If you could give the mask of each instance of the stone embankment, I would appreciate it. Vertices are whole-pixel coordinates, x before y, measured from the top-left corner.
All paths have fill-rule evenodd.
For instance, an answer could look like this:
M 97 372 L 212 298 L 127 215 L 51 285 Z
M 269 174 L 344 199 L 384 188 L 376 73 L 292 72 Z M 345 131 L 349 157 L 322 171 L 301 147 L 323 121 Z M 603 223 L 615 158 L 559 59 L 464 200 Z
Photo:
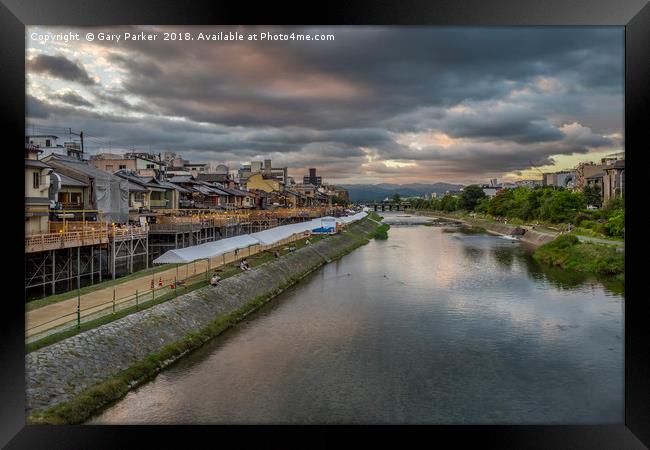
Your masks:
M 524 229 L 524 233 L 521 237 L 521 241 L 534 246 L 537 247 L 553 240 L 556 236 L 535 231 L 531 229 Z M 483 228 L 490 232 L 505 236 L 518 235 L 517 231 L 522 230 L 522 227 L 503 225 L 505 224 L 497 224 L 485 222 L 477 222 L 472 223 Z
M 420 214 L 438 218 L 446 219 L 455 222 L 459 222 L 471 226 L 476 226 L 481 227 L 489 232 L 506 236 L 519 235 L 521 241 L 536 247 L 540 246 L 555 239 L 556 236 L 536 231 L 529 228 L 523 228 L 516 226 L 510 226 L 503 224 L 471 219 L 463 219 L 455 217 L 447 216 L 443 214 L 430 212 L 421 213 L 417 212 L 415 214 Z M 523 234 L 520 233 L 523 229 Z
M 366 236 L 378 227 L 377 223 L 366 219 L 350 227 L 348 231 L 322 240 L 251 270 L 223 280 L 217 287 L 208 286 L 94 329 L 82 333 L 26 355 L 27 413 L 46 410 L 71 400 L 90 387 L 107 380 L 169 345 L 175 343 L 207 326 L 218 318 L 262 299 L 269 299 L 317 268 L 367 242 Z

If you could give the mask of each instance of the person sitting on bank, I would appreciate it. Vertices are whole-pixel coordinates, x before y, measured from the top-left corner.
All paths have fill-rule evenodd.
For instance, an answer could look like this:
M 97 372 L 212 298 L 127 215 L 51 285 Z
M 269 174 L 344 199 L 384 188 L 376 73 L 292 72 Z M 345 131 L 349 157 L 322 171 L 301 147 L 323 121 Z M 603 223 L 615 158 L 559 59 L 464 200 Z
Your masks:
M 246 259 L 243 259 L 240 264 L 240 268 L 243 270 L 251 270 L 251 269 Z
M 216 286 L 220 283 L 219 282 L 221 279 L 215 271 L 210 281 L 210 283 L 212 286 Z

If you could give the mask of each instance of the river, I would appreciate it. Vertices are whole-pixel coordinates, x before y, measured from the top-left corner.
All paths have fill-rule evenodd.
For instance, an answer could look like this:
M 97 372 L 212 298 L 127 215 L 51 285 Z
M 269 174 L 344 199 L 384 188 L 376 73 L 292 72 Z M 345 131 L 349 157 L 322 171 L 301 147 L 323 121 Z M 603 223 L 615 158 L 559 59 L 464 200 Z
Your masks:
M 591 424 L 624 423 L 624 297 L 618 290 L 563 271 L 545 269 L 536 264 L 524 244 L 493 235 L 450 233 L 440 227 L 402 224 L 423 219 L 385 213 L 386 221 L 393 224 L 387 240 L 375 240 L 316 271 L 242 323 L 181 360 L 98 415 L 87 423 L 98 424 L 397 423 L 460 424 Z

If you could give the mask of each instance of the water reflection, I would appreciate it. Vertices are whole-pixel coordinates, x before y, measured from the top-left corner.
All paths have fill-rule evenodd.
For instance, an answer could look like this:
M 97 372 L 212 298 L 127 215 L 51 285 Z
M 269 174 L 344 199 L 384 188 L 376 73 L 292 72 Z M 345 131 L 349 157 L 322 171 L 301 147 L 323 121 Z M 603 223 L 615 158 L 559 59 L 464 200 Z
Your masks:
M 623 423 L 623 298 L 592 280 L 572 277 L 538 266 L 523 245 L 488 235 L 444 234 L 439 227 L 394 225 L 387 241 L 374 241 L 311 275 L 243 324 L 184 359 L 101 414 L 91 423 L 413 423 L 482 424 Z

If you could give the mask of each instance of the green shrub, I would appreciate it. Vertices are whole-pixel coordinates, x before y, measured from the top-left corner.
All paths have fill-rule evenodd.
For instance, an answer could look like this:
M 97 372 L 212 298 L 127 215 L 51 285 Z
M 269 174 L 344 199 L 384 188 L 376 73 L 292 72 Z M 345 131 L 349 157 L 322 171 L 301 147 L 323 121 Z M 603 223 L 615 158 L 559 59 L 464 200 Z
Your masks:
M 580 212 L 575 215 L 573 222 L 574 225 L 581 226 L 582 222 L 590 220 L 592 216 L 589 214 L 584 212 Z
M 615 237 L 623 237 L 625 222 L 625 215 L 624 211 L 620 211 L 615 215 L 612 216 L 604 226 L 605 231 L 607 235 Z

